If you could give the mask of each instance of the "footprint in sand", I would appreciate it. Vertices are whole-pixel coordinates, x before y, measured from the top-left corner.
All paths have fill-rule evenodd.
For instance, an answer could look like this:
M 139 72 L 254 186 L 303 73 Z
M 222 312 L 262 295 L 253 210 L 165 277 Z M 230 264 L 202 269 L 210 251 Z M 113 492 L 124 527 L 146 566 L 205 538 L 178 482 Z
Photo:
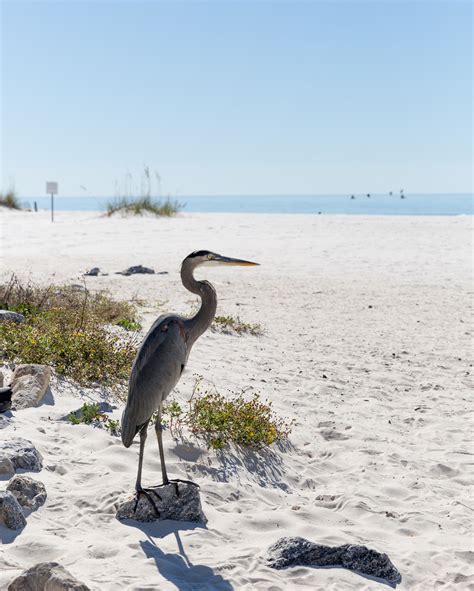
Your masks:
M 324 429 L 320 431 L 321 436 L 327 441 L 336 440 L 345 440 L 349 439 L 349 436 L 345 434 L 335 430 L 335 428 L 331 429 Z
M 451 478 L 459 474 L 459 471 L 450 467 L 446 465 L 438 463 L 430 469 L 431 473 L 439 477 L 439 476 L 443 476 L 447 478 Z

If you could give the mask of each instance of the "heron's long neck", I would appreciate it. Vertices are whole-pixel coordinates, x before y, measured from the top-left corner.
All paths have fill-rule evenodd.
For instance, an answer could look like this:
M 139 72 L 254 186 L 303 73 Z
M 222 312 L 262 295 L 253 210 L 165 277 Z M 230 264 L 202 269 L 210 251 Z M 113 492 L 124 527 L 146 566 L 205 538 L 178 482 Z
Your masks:
M 196 315 L 189 319 L 188 323 L 189 329 L 189 337 L 191 346 L 210 326 L 214 318 L 217 306 L 217 297 L 216 292 L 212 285 L 206 281 L 197 281 L 193 275 L 193 269 L 187 266 L 183 265 L 181 272 L 181 277 L 184 287 L 201 298 L 201 305 L 199 310 Z

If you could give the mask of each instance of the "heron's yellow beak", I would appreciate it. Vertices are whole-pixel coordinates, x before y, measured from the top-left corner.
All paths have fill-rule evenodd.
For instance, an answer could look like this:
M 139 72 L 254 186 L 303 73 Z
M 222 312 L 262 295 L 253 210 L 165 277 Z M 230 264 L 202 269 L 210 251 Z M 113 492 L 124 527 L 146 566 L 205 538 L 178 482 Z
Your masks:
M 257 266 L 260 264 L 253 262 L 249 261 L 240 259 L 236 259 L 219 255 L 216 255 L 214 259 L 215 263 L 222 264 L 228 266 Z

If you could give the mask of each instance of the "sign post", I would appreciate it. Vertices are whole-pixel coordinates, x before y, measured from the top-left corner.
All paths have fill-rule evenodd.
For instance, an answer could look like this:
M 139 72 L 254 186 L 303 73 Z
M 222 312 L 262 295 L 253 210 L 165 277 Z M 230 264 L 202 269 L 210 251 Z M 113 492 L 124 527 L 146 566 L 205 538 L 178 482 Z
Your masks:
M 54 222 L 54 195 L 58 193 L 58 183 L 56 182 L 47 182 L 46 185 L 46 193 L 51 195 L 51 221 Z

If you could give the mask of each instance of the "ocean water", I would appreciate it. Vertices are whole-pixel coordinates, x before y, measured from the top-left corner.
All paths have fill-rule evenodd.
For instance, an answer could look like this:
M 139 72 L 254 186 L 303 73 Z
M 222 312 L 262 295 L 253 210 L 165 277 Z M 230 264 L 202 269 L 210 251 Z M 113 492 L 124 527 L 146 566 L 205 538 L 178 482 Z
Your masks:
M 193 196 L 179 197 L 178 201 L 184 204 L 183 212 L 274 213 L 381 215 L 472 215 L 474 202 L 472 193 L 454 194 L 406 194 L 403 200 L 397 192 L 392 195 L 385 194 L 355 195 L 353 200 L 350 195 L 325 195 L 303 196 L 294 195 L 280 196 Z M 71 197 L 55 196 L 55 211 L 105 211 L 106 205 L 113 197 Z M 35 201 L 39 209 L 50 209 L 50 197 L 34 197 L 23 199 L 24 206 L 33 208 Z

